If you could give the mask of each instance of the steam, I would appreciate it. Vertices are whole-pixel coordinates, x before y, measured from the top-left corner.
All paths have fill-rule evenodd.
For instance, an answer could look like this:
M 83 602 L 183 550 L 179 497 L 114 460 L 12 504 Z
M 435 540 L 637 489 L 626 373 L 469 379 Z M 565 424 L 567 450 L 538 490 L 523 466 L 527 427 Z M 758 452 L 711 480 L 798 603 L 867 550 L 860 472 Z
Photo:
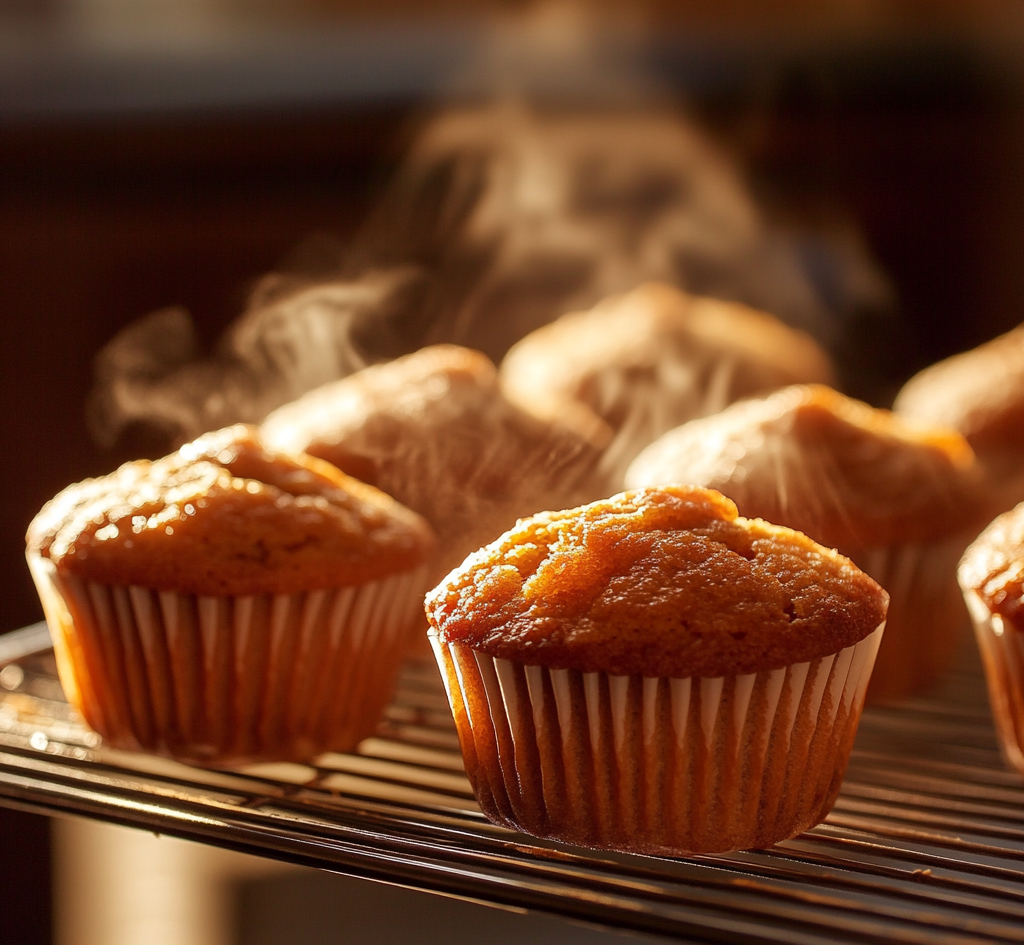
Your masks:
M 444 113 L 426 129 L 357 244 L 353 267 L 415 261 L 436 273 L 443 298 L 429 337 L 477 347 L 497 361 L 517 339 L 569 310 L 589 307 L 605 296 L 629 290 L 646 281 L 661 280 L 698 294 L 743 301 L 831 341 L 836 333 L 826 309 L 803 270 L 796 247 L 768 227 L 725 157 L 678 114 L 666 111 L 630 111 L 576 115 L 546 114 L 513 101 L 489 107 Z
M 848 312 L 887 303 L 885 284 L 859 246 L 816 243 L 814 249 L 766 221 L 729 159 L 678 112 L 657 106 L 644 78 L 622 68 L 622 55 L 611 68 L 580 3 L 553 3 L 510 18 L 512 28 L 494 35 L 496 100 L 484 106 L 445 109 L 428 121 L 381 200 L 349 248 L 336 252 L 314 279 L 272 275 L 211 354 L 201 350 L 187 313 L 175 308 L 147 316 L 115 337 L 99 355 L 89 420 L 97 442 L 109 447 L 134 422 L 156 426 L 176 442 L 236 421 L 260 421 L 270 410 L 323 383 L 430 343 L 453 342 L 481 350 L 496 362 L 523 336 L 570 310 L 582 309 L 647 281 L 660 280 L 697 294 L 746 302 L 814 335 L 828 349 L 841 344 Z M 566 80 L 583 75 L 589 88 L 600 77 L 629 95 L 601 94 L 613 107 L 568 110 L 527 103 L 528 82 L 511 78 L 533 69 Z M 623 31 L 640 28 L 627 16 Z
M 214 355 L 203 357 L 190 315 L 178 307 L 151 313 L 122 331 L 100 352 L 96 364 L 96 383 L 89 405 L 90 426 L 97 443 L 110 448 L 124 429 L 136 422 L 156 427 L 178 443 L 235 422 L 259 422 L 274 408 L 323 383 L 346 375 L 393 353 L 387 346 L 393 335 L 407 329 L 421 307 L 427 285 L 423 274 L 407 267 L 368 272 L 359 280 L 337 280 L 295 289 L 253 306 L 227 331 Z

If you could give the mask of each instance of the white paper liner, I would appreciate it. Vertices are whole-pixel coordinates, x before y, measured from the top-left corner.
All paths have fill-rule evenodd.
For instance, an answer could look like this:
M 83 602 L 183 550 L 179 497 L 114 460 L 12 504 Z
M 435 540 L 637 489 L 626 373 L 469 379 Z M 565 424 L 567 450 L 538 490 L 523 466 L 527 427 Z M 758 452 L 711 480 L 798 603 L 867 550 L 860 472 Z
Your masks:
M 685 679 L 630 677 L 528 666 L 483 655 L 467 646 L 431 639 L 454 714 L 468 774 L 483 812 L 494 822 L 533 834 L 587 846 L 665 855 L 762 848 L 794 835 L 821 821 L 833 806 L 849 756 L 871 671 L 885 624 L 863 640 L 829 657 L 745 676 Z
M 970 613 L 985 672 L 991 707 L 1003 755 L 1008 764 L 1024 774 L 1024 636 L 1013 626 L 1007 626 L 998 614 L 993 614 L 974 590 L 964 590 L 964 598 Z
M 965 549 L 975 536 L 974 532 L 958 534 L 940 543 L 881 547 L 858 551 L 840 550 L 883 587 L 890 595 L 885 634 L 879 650 L 867 695 L 867 702 L 894 700 L 922 691 L 937 680 L 952 664 L 961 636 L 968 632 L 969 620 L 956 577 L 957 566 Z
M 152 751 L 203 763 L 266 760 L 303 760 L 327 750 L 348 751 L 372 732 L 391 695 L 408 636 L 420 610 L 427 575 L 424 568 L 358 586 L 291 594 L 216 597 L 99 584 L 60 574 L 49 559 L 30 554 L 29 562 L 53 637 L 60 678 L 68 700 L 111 747 Z

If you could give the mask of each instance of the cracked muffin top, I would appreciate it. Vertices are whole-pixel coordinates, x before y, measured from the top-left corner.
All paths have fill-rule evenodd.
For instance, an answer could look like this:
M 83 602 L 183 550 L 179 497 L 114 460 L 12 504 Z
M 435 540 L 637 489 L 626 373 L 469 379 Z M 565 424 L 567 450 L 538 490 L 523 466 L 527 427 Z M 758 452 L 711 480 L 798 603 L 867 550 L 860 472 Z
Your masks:
M 739 517 L 735 504 L 715 491 L 681 486 L 631 491 L 569 511 L 543 513 L 522 521 L 496 541 L 472 555 L 427 596 L 426 613 L 433 629 L 444 642 L 465 644 L 488 655 L 551 668 L 654 677 L 715 677 L 774 669 L 836 653 L 871 634 L 885 618 L 889 595 L 850 561 L 793 530 Z
M 965 591 L 974 591 L 991 613 L 1000 617 L 1017 631 L 1024 633 L 1024 502 L 1012 510 L 997 517 L 968 548 L 961 560 L 958 572 L 959 583 Z
M 679 481 L 720 491 L 735 501 L 742 514 L 784 524 L 830 546 L 851 549 L 929 540 L 979 526 L 985 518 L 986 501 L 978 467 L 967 441 L 952 430 L 915 424 L 816 384 L 783 389 L 768 397 L 737 403 L 716 416 L 695 420 L 664 435 L 640 454 L 626 473 L 627 488 Z
M 381 489 L 426 518 L 440 538 L 435 573 L 438 578 L 473 550 L 497 537 L 520 517 L 546 509 L 567 507 L 608 493 L 596 473 L 599 451 L 575 433 L 534 417 L 509 402 L 501 392 L 493 363 L 482 353 L 455 345 L 434 345 L 387 363 L 372 366 L 315 390 L 270 414 L 260 430 L 266 442 L 286 452 L 308 452 Z
M 161 460 L 129 462 L 110 475 L 70 486 L 48 503 L 32 522 L 27 535 L 28 551 L 49 558 L 59 570 L 98 583 L 209 595 L 279 594 L 359 584 L 415 567 L 426 558 L 434 543 L 429 525 L 385 494 L 312 457 L 285 455 L 268 450 L 252 427 L 237 425 L 201 437 Z

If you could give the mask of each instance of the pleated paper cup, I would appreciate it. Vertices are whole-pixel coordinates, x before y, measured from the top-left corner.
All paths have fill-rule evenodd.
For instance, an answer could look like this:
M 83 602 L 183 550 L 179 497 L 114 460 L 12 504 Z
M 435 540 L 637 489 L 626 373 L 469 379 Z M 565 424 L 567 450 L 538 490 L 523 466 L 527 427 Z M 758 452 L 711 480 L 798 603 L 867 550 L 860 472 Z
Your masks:
M 1008 764 L 1024 774 L 1024 637 L 1014 626 L 1006 624 L 1000 615 L 993 614 L 974 590 L 964 589 L 964 596 L 972 621 L 984 668 L 991 707 L 1003 756 Z
M 799 833 L 824 819 L 835 802 L 852 745 L 884 624 L 866 638 L 832 656 L 755 674 L 716 678 L 651 678 L 547 669 L 488 656 L 465 645 L 431 639 L 451 703 L 468 774 L 483 812 L 495 823 L 539 836 L 591 847 L 659 855 L 680 855 L 765 847 Z
M 47 558 L 30 553 L 29 562 L 52 635 L 59 674 L 67 699 L 110 747 L 158 752 L 196 763 L 237 763 L 264 760 L 307 760 L 323 751 L 348 751 L 373 732 L 391 695 L 408 636 L 417 625 L 426 578 L 423 568 L 357 586 L 288 594 L 209 596 L 100 584 L 61 574 Z
M 867 695 L 867 702 L 896 700 L 924 690 L 937 681 L 952 665 L 960 640 L 968 634 L 969 619 L 956 577 L 957 566 L 964 550 L 977 534 L 964 532 L 937 543 L 873 548 L 865 550 L 840 550 L 889 593 L 889 606 L 886 622 L 887 629 L 879 650 Z

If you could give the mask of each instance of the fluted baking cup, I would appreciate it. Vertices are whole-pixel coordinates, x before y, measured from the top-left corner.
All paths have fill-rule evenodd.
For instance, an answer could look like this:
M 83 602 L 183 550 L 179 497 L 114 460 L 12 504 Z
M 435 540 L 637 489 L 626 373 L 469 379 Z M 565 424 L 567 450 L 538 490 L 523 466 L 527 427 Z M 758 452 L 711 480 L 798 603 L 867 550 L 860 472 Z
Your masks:
M 835 801 L 851 749 L 884 623 L 865 639 L 833 656 L 749 675 L 715 678 L 649 678 L 551 669 L 494 658 L 462 645 L 431 638 L 454 714 L 467 771 L 482 810 L 493 822 L 532 834 L 586 846 L 662 855 L 721 852 L 770 846 L 823 820 Z
M 32 554 L 29 561 L 54 642 L 59 674 L 68 700 L 111 747 L 154 751 L 201 763 L 307 759 L 324 751 L 348 751 L 372 732 L 389 699 L 410 631 L 415 628 L 426 580 L 425 568 L 362 585 L 290 594 L 216 597 L 100 584 L 61 574 L 48 559 Z
M 1000 615 L 992 613 L 974 590 L 964 590 L 964 596 L 972 621 L 984 668 L 991 707 L 1003 755 L 1008 764 L 1024 774 L 1024 637 L 1015 627 L 1006 623 Z
M 867 695 L 867 702 L 894 700 L 922 691 L 935 682 L 952 665 L 960 639 L 968 634 L 969 621 L 956 576 L 958 561 L 976 534 L 963 532 L 938 543 L 873 548 L 865 550 L 839 549 L 887 591 L 890 597 L 886 623 L 887 629 L 879 650 Z

